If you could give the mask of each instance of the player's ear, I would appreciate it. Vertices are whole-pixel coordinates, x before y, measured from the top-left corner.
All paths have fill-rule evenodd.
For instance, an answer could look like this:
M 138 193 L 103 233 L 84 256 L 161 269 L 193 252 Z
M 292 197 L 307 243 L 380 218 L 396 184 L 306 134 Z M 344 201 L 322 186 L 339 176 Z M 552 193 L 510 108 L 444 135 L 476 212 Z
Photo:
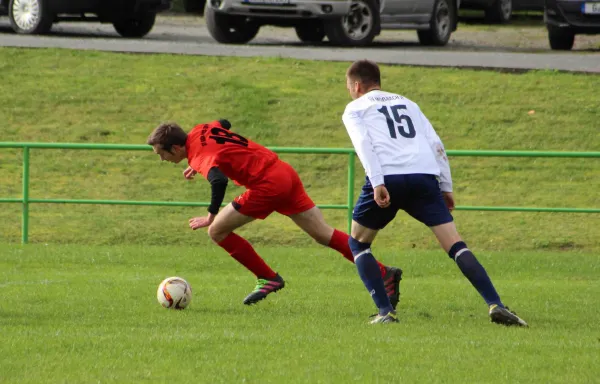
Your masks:
M 222 128 L 226 129 L 230 129 L 231 127 L 231 123 L 226 119 L 220 119 L 218 120 Z

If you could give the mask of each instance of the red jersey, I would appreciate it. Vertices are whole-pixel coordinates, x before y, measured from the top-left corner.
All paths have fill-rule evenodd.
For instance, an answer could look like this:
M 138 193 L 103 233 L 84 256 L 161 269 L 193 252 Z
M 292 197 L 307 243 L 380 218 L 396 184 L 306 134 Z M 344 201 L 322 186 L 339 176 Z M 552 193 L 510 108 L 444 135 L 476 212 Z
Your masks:
M 238 185 L 242 185 L 249 188 L 261 181 L 261 177 L 264 172 L 279 160 L 278 155 L 272 151 L 239 135 L 223 127 L 218 120 L 207 124 L 199 124 L 189 133 L 186 143 L 187 158 L 189 166 L 206 178 L 210 169 L 216 166 L 224 174 Z

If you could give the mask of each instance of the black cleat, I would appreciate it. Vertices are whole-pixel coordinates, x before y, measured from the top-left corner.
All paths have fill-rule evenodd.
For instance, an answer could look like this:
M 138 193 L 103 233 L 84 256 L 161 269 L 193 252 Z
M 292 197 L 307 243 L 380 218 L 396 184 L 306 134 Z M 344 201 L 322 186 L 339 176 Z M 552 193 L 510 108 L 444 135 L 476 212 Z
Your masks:
M 402 275 L 403 271 L 399 268 L 393 267 L 386 267 L 386 273 L 383 279 L 384 281 L 385 288 L 391 304 L 394 309 L 395 310 L 400 300 L 400 282 L 402 279 Z
M 272 293 L 284 288 L 285 283 L 282 277 L 278 273 L 275 278 L 271 280 L 263 279 L 258 279 L 257 284 L 253 292 L 252 292 L 245 298 L 243 302 L 245 305 L 249 305 L 254 304 L 262 300 Z
M 519 326 L 528 327 L 528 324 L 524 320 L 520 318 L 513 312 L 508 309 L 508 307 L 505 308 L 497 305 L 490 306 L 489 314 L 491 322 L 508 326 L 516 325 Z

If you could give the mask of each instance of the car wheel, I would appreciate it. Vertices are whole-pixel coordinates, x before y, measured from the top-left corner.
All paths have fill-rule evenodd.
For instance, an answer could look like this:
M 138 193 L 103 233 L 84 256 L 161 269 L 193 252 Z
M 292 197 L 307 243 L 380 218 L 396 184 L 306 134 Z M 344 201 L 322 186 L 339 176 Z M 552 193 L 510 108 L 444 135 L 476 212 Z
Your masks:
M 497 23 L 505 23 L 511 20 L 512 12 L 512 0 L 496 0 L 490 7 L 485 10 L 485 19 L 490 22 Z
M 156 18 L 156 13 L 148 12 L 136 14 L 129 17 L 121 18 L 113 22 L 113 26 L 115 29 L 121 36 L 129 38 L 140 38 L 148 34 L 154 26 Z
M 548 31 L 549 43 L 552 50 L 571 50 L 574 44 L 575 34 L 571 30 L 567 29 L 560 28 L 552 26 L 548 26 Z
M 248 21 L 246 17 L 242 16 L 221 14 L 222 13 L 217 12 L 207 4 L 204 12 L 206 25 L 208 30 L 211 35 L 217 42 L 225 44 L 245 44 L 252 40 L 258 33 L 260 26 L 254 23 Z
M 321 43 L 325 36 L 325 30 L 323 24 L 319 22 L 314 23 L 306 23 L 295 26 L 295 30 L 298 37 L 302 42 L 309 43 Z
M 380 29 L 380 15 L 379 7 L 374 0 L 353 0 L 350 6 L 349 13 L 342 17 L 329 20 L 325 23 L 325 32 L 330 42 L 335 45 L 348 46 L 365 46 L 370 44 L 374 39 Z
M 419 40 L 422 45 L 435 46 L 442 46 L 446 45 L 450 38 L 453 27 L 454 10 L 450 8 L 449 4 L 447 0 L 437 0 L 434 6 L 434 10 L 430 22 L 430 28 L 427 30 L 421 30 L 417 31 Z
M 52 26 L 54 20 L 54 16 L 49 9 L 49 4 L 47 0 L 10 0 L 8 10 L 10 23 L 13 30 L 18 33 L 23 34 L 43 34 L 49 32 Z

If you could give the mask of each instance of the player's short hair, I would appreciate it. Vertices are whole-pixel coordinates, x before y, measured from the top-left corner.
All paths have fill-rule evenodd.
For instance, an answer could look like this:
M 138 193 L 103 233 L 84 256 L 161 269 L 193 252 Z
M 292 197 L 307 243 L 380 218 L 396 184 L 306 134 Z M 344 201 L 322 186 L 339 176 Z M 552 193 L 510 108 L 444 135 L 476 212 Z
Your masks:
M 156 128 L 153 131 L 147 139 L 147 144 L 152 146 L 159 145 L 164 150 L 171 152 L 172 146 L 175 145 L 185 146 L 187 139 L 187 134 L 178 124 L 171 122 L 162 123 Z
M 368 86 L 377 85 L 381 85 L 381 81 L 380 70 L 378 66 L 375 62 L 368 60 L 360 60 L 354 62 L 349 68 L 347 72 L 347 76 L 353 80 L 358 81 L 364 85 Z

